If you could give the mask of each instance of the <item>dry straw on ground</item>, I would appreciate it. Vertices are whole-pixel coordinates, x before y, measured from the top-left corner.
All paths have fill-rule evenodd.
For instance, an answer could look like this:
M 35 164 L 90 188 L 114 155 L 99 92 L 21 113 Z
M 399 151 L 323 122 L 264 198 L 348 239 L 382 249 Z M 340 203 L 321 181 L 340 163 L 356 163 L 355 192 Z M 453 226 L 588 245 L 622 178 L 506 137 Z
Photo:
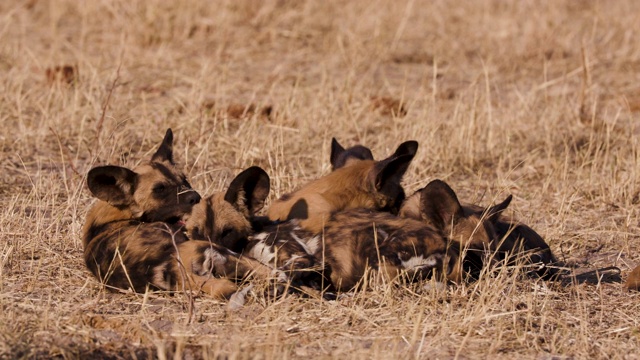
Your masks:
M 378 158 L 389 154 L 402 140 L 417 139 L 420 150 L 404 181 L 409 192 L 438 177 L 447 180 L 465 201 L 487 204 L 510 193 L 516 196 L 510 210 L 543 234 L 560 258 L 575 266 L 577 273 L 613 265 L 620 267 L 622 281 L 640 260 L 639 217 L 640 1 L 413 1 L 250 1 L 133 1 L 7 0 L 0 2 L 0 351 L 1 357 L 101 357 L 278 358 L 338 357 L 343 358 L 639 358 L 640 346 L 640 294 L 625 292 L 615 274 L 597 272 L 564 284 L 525 279 L 503 269 L 474 283 L 440 289 L 434 287 L 381 285 L 333 301 L 299 298 L 269 299 L 251 289 L 242 308 L 229 311 L 224 303 L 200 297 L 191 304 L 186 295 L 114 293 L 104 290 L 82 265 L 80 230 L 91 199 L 83 181 L 88 169 L 97 164 L 133 165 L 150 154 L 168 126 L 175 130 L 177 155 L 198 190 L 204 195 L 223 188 L 234 174 L 251 165 L 260 165 L 272 176 L 273 198 L 329 170 L 329 146 L 332 135 L 348 146 L 359 142 L 371 147 Z

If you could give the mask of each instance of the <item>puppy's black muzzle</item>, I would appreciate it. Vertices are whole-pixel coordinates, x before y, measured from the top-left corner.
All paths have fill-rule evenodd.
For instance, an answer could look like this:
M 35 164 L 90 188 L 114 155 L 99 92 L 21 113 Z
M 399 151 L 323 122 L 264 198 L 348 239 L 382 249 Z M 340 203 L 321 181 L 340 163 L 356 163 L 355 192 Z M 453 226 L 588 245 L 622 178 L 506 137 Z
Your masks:
M 200 202 L 201 198 L 201 197 L 195 190 L 183 186 L 183 187 L 179 188 L 178 193 L 178 199 L 179 203 L 184 204 L 194 205 Z

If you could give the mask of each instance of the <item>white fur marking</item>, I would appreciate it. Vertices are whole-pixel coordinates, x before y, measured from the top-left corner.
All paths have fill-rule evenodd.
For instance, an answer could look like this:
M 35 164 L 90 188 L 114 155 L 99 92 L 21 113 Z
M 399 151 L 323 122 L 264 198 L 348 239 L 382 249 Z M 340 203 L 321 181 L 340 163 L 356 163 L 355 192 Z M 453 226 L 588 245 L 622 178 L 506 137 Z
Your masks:
M 389 234 L 383 230 L 376 228 L 378 241 L 385 241 L 389 236 Z
M 402 266 L 406 269 L 411 269 L 427 267 L 434 267 L 437 263 L 438 259 L 442 257 L 441 255 L 431 255 L 425 259 L 422 254 L 418 256 L 414 256 L 409 259 L 405 261 L 401 261 Z
M 268 238 L 269 234 L 268 232 L 263 232 L 258 234 L 257 234 L 251 237 L 252 240 L 263 241 L 264 241 Z
M 245 305 L 246 297 L 248 293 L 253 287 L 254 286 L 250 284 L 244 288 L 240 290 L 239 290 L 232 294 L 227 305 L 227 309 L 232 310 L 236 310 L 241 308 Z
M 227 260 L 224 256 L 214 249 L 209 248 L 204 251 L 205 260 L 202 265 L 202 270 L 200 275 L 210 274 L 210 273 L 214 272 L 216 265 L 220 265 L 225 264 Z
M 320 248 L 320 236 L 318 235 L 308 239 L 304 239 L 296 235 L 293 230 L 290 234 L 292 238 L 302 246 L 307 254 L 314 255 Z
M 272 273 L 279 283 L 284 283 L 288 282 L 289 279 L 285 272 L 284 272 L 280 270 L 273 270 L 273 272 Z
M 253 258 L 264 264 L 269 265 L 273 265 L 271 264 L 275 258 L 275 252 L 272 247 L 263 242 L 259 242 L 249 250 L 248 255 Z

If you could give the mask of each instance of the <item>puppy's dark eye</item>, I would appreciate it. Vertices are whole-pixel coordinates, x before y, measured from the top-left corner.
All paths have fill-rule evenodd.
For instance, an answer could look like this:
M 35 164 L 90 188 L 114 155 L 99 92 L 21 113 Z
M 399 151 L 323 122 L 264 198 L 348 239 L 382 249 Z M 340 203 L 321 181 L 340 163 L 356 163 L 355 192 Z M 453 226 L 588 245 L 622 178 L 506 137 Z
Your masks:
M 233 232 L 233 229 L 231 228 L 224 228 L 220 236 L 221 239 L 223 239 L 229 235 Z
M 155 186 L 154 185 L 153 192 L 159 194 L 157 193 L 162 193 L 166 190 L 166 186 L 163 184 L 159 184 Z
M 196 226 L 192 229 L 190 234 L 189 234 L 192 238 L 197 239 L 201 239 L 203 236 L 202 232 L 201 234 L 200 228 Z

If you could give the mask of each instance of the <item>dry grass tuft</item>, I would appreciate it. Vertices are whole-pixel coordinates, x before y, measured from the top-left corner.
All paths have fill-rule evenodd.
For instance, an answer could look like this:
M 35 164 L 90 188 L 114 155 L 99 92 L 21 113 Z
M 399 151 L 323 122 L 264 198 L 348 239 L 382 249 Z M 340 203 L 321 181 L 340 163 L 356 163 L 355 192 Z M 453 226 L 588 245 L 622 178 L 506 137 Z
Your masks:
M 640 163 L 640 44 L 640 2 L 634 1 L 362 1 L 163 1 L 0 1 L 0 6 L 0 166 L 0 357 L 209 358 L 292 358 L 315 357 L 386 358 L 637 358 L 640 345 L 640 292 L 627 292 L 621 283 L 640 261 L 639 219 Z M 574 281 L 551 283 L 522 278 L 510 269 L 500 269 L 466 285 L 446 287 L 381 283 L 330 301 L 291 296 L 280 299 L 266 298 L 258 285 L 247 293 L 245 305 L 234 310 L 223 303 L 200 297 L 191 303 L 185 294 L 136 294 L 105 291 L 82 264 L 81 229 L 91 198 L 84 185 L 85 175 L 92 166 L 106 163 L 133 166 L 150 153 L 168 126 L 175 130 L 177 156 L 202 195 L 221 189 L 242 169 L 257 164 L 271 174 L 273 198 L 329 171 L 330 137 L 369 145 L 377 157 L 387 156 L 402 140 L 417 139 L 421 147 L 404 181 L 409 193 L 437 177 L 448 181 L 463 201 L 486 204 L 513 193 L 512 213 L 540 231 L 560 258 L 576 266 Z M 372 99 L 390 99 L 394 104 L 372 108 Z M 607 266 L 619 266 L 622 274 L 594 271 Z

